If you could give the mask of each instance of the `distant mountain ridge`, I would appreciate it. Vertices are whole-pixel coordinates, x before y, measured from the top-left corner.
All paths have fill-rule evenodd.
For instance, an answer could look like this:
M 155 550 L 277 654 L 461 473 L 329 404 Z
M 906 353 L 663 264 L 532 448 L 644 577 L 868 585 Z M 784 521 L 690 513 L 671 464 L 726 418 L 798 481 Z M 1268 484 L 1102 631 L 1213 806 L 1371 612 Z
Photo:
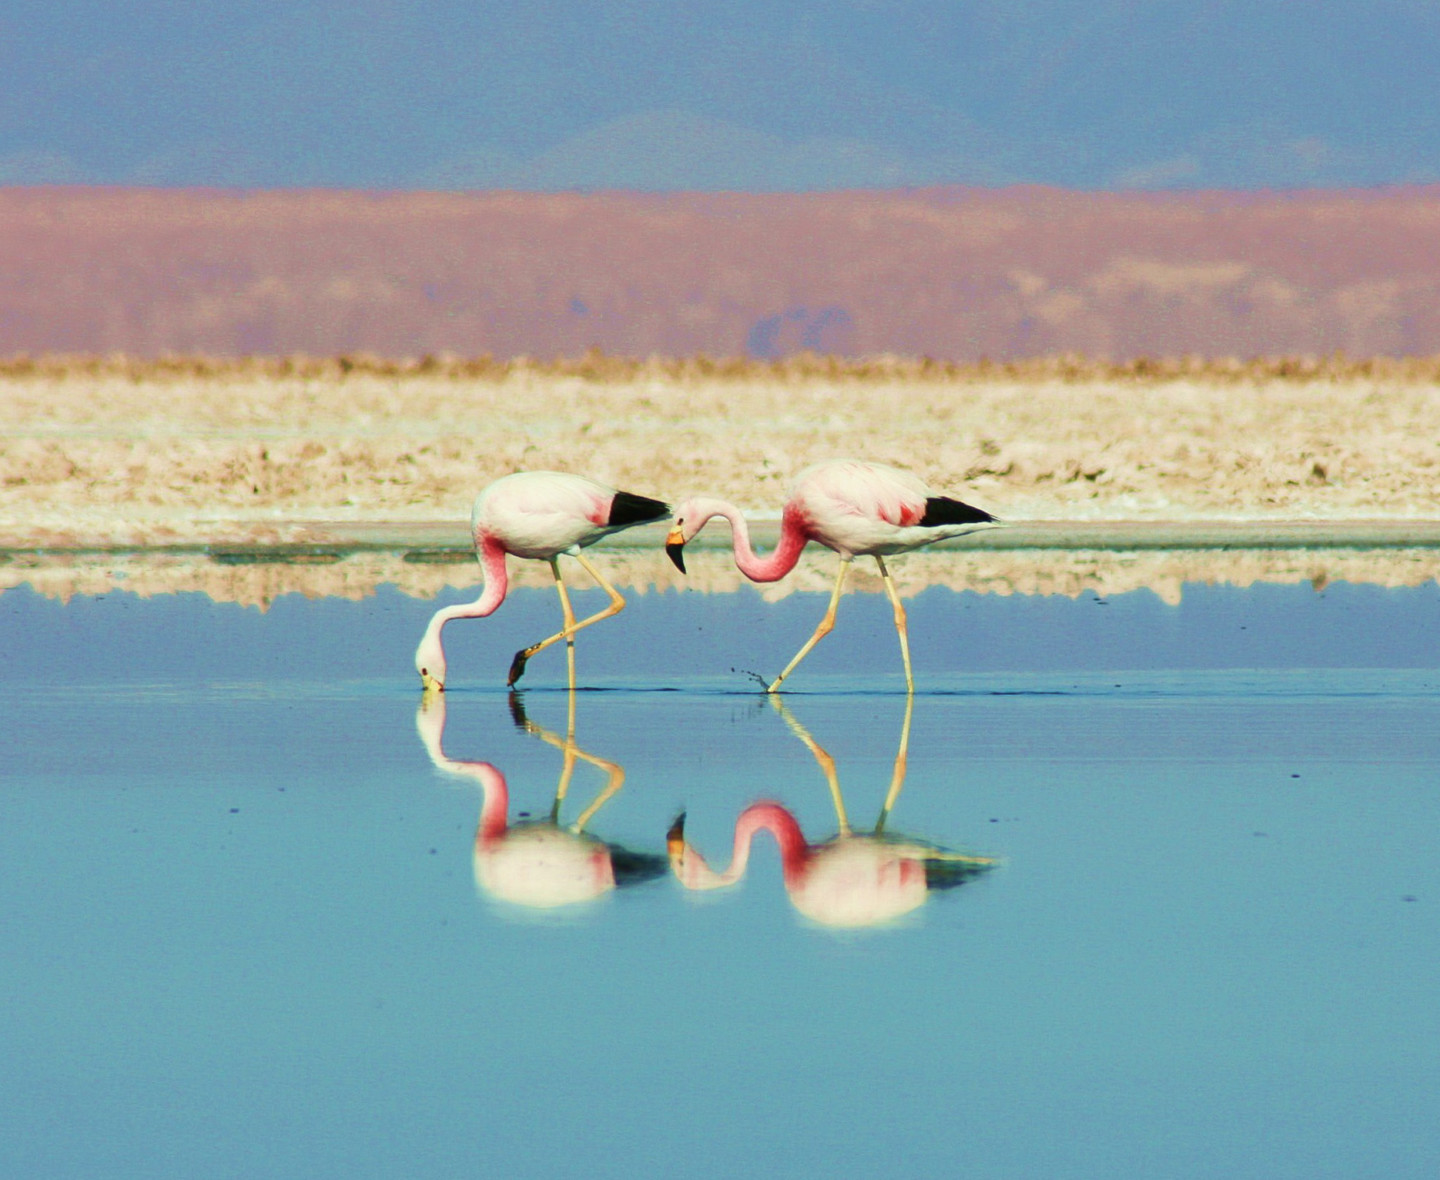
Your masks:
M 65 187 L 0 188 L 0 353 L 204 353 L 223 356 L 345 353 L 576 356 L 593 347 L 621 355 L 781 356 L 799 352 L 1000 360 L 1067 352 L 1114 359 L 1191 353 L 1213 356 L 1440 354 L 1440 185 L 1388 189 L 1278 192 L 1097 193 L 1038 188 L 963 188 L 787 194 L 376 193 L 334 190 L 231 191 Z

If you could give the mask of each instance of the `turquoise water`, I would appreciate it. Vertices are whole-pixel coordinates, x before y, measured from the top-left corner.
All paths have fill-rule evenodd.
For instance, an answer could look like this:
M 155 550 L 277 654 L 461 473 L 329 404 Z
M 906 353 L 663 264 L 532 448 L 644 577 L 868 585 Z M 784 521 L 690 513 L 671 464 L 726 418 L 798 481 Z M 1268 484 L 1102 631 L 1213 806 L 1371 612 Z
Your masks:
M 0 597 L 0 736 L 6 749 L 0 821 L 0 1173 L 19 1176 L 574 1175 L 902 1174 L 1430 1177 L 1440 1164 L 1440 1023 L 1433 987 L 1440 950 L 1440 652 L 1435 591 L 1261 588 L 1196 591 L 1177 609 L 1140 595 L 1099 602 L 925 594 L 911 615 L 918 682 L 902 776 L 896 767 L 907 715 L 885 603 L 857 597 L 777 710 L 733 666 L 773 671 L 804 637 L 824 602 L 691 595 L 644 598 L 580 649 L 582 693 L 562 691 L 563 659 L 537 660 L 514 700 L 500 684 L 514 646 L 549 629 L 551 597 L 521 594 L 493 623 L 455 624 L 443 720 L 412 683 L 408 655 L 433 603 L 285 601 L 265 616 L 197 598 L 77 600 L 64 608 L 22 590 Z M 788 815 L 808 847 L 783 858 L 765 833 L 736 883 L 703 890 L 729 866 L 738 821 L 762 800 Z M 683 812 L 685 852 L 675 863 L 667 837 Z

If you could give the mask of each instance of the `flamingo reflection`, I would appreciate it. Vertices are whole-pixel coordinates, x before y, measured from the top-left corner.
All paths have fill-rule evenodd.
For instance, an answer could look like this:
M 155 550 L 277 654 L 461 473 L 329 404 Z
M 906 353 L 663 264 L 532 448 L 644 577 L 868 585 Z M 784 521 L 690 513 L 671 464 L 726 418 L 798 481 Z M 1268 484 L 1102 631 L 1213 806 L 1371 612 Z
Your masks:
M 482 793 L 482 807 L 474 845 L 473 862 L 477 887 L 491 896 L 523 907 L 551 909 L 594 900 L 619 887 L 654 879 L 665 874 L 664 857 L 631 852 L 590 835 L 584 830 L 602 806 L 622 788 L 626 774 L 620 765 L 582 750 L 575 741 L 575 692 L 569 693 L 566 735 L 562 737 L 528 719 L 518 693 L 510 696 L 511 712 L 517 726 L 563 752 L 562 769 L 548 816 L 509 823 L 509 787 L 503 774 L 489 762 L 454 760 L 442 751 L 448 694 L 426 690 L 416 715 L 417 731 L 435 767 L 476 781 Z M 563 826 L 559 817 L 578 760 L 586 762 L 606 773 L 606 785 L 574 822 Z
M 969 855 L 885 831 L 885 825 L 902 788 L 906 772 L 914 696 L 907 696 L 903 727 L 889 790 L 873 830 L 855 833 L 848 820 L 833 758 L 795 717 L 778 695 L 769 698 L 788 726 L 812 752 L 827 780 L 840 827 L 836 836 L 815 845 L 808 841 L 793 814 L 778 802 L 764 801 L 751 805 L 737 818 L 731 865 L 723 873 L 711 868 L 684 836 L 685 814 L 679 815 L 668 833 L 669 860 L 674 874 L 688 890 L 709 890 L 733 885 L 744 876 L 755 834 L 768 831 L 780 845 L 785 889 L 794 907 L 810 920 L 831 927 L 873 926 L 894 920 L 922 906 L 932 891 L 954 888 L 998 863 L 994 858 Z

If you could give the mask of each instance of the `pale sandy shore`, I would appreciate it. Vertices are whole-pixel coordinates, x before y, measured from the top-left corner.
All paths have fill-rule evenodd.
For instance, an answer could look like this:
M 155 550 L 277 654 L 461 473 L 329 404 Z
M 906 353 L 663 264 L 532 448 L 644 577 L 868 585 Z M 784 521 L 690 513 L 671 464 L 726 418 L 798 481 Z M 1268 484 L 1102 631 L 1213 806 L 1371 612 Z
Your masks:
M 516 469 L 564 468 L 673 502 L 693 492 L 717 493 L 772 521 L 793 475 L 816 459 L 848 454 L 894 463 L 1012 522 L 1012 530 L 953 552 L 916 554 L 903 563 L 903 582 L 911 593 L 933 584 L 998 592 L 1117 592 L 1146 585 L 1172 600 L 1186 581 L 1351 580 L 1408 585 L 1434 577 L 1440 514 L 1440 385 L 1381 376 L 1307 380 L 1018 380 L 830 379 L 676 378 L 659 372 L 601 381 L 523 368 L 480 379 L 414 374 L 129 376 L 99 371 L 0 376 L 0 553 L 0 588 L 26 582 L 60 596 L 123 583 L 148 593 L 200 588 L 218 597 L 262 603 L 283 592 L 362 594 L 387 581 L 417 595 L 476 582 L 474 566 L 405 561 L 402 554 L 315 552 L 310 565 L 219 565 L 205 551 L 361 537 L 378 528 L 399 549 L 461 545 L 471 498 L 489 480 Z M 679 584 L 655 552 L 606 554 L 623 585 L 651 590 Z M 825 586 L 833 563 L 816 556 L 772 594 Z M 718 555 L 685 584 L 719 590 L 739 584 Z M 192 547 L 146 563 L 93 549 Z M 1211 552 L 1165 552 L 1163 546 L 1207 533 L 1216 537 Z M 1124 529 L 1152 538 L 1125 550 Z

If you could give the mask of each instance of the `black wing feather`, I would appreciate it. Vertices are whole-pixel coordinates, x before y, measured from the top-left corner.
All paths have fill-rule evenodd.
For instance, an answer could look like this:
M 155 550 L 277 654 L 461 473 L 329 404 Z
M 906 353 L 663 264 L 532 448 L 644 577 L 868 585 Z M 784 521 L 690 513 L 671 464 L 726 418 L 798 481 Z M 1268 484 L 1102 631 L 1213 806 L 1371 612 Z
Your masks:
M 928 497 L 926 501 L 926 512 L 918 523 L 922 527 L 931 527 L 943 525 L 992 522 L 996 519 L 988 512 L 948 497 Z
M 644 883 L 665 875 L 669 869 L 668 857 L 628 851 L 615 845 L 609 845 L 613 876 L 617 888 Z
M 990 865 L 936 859 L 924 860 L 927 890 L 946 890 L 958 887 L 991 869 Z
M 659 500 L 622 491 L 616 491 L 612 502 L 606 527 L 619 527 L 652 522 L 670 516 L 670 509 L 668 505 Z

